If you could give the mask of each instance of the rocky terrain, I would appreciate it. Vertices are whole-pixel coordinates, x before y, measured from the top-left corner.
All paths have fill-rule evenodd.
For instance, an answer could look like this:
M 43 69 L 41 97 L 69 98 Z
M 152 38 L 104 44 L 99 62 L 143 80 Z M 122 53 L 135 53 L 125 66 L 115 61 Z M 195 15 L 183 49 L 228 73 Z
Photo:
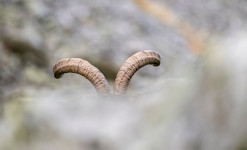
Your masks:
M 200 149 L 235 150 L 247 150 L 247 130 L 246 126 L 247 120 L 245 116 L 247 108 L 246 93 L 247 77 L 246 43 L 247 5 L 246 0 L 191 0 L 187 1 L 179 0 L 157 0 L 153 1 L 139 0 L 108 0 L 104 1 L 80 0 L 67 1 L 37 0 L 0 0 L 0 134 L 0 149 L 26 149 L 34 150 L 47 149 L 81 149 L 90 150 L 117 149 L 143 150 L 147 149 L 196 150 Z M 53 77 L 52 69 L 54 64 L 62 58 L 77 57 L 87 60 L 98 68 L 106 77 L 112 88 L 118 70 L 125 60 L 133 54 L 146 49 L 153 49 L 161 55 L 161 63 L 159 67 L 147 66 L 139 70 L 131 80 L 127 97 L 122 98 L 112 97 L 106 98 L 98 97 L 94 87 L 85 78 L 75 74 L 67 74 L 58 80 Z

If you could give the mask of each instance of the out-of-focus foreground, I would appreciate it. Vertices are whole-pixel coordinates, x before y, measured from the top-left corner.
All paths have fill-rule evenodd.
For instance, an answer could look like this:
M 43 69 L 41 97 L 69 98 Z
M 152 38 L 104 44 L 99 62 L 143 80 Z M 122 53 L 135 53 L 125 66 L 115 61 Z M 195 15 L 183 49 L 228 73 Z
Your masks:
M 30 150 L 56 149 L 89 150 L 148 150 L 152 149 L 159 150 L 247 150 L 247 142 L 247 34 L 246 30 L 247 20 L 247 0 L 164 0 L 149 1 L 145 0 L 76 0 L 70 1 L 62 0 L 58 1 L 46 0 L 0 0 L 0 150 L 7 150 L 21 149 Z M 58 80 L 53 77 L 52 67 L 60 59 L 70 57 L 78 57 L 87 60 L 98 68 L 106 77 L 112 86 L 118 70 L 125 60 L 134 53 L 146 49 L 156 50 L 161 56 L 161 65 L 157 67 L 147 66 L 138 71 L 131 80 L 127 98 L 113 97 L 99 98 L 94 88 L 84 77 L 73 74 L 67 74 Z

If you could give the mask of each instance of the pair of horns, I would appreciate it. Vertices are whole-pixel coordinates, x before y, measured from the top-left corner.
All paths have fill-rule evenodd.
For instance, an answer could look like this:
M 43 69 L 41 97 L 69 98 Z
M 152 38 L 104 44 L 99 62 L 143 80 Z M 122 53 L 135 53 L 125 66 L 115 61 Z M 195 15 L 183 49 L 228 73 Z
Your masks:
M 111 93 L 109 85 L 103 74 L 95 67 L 87 61 L 80 58 L 65 58 L 67 59 L 63 59 L 54 65 L 53 69 L 54 75 L 55 78 L 59 78 L 65 73 L 76 73 L 81 75 L 88 79 L 93 85 L 99 94 L 105 96 L 105 95 L 109 95 Z M 146 65 L 150 64 L 154 66 L 159 66 L 160 64 L 160 59 L 161 59 L 159 54 L 153 51 L 149 50 L 144 50 L 146 51 L 139 52 L 133 55 L 125 61 L 123 65 L 121 67 L 116 77 L 114 94 L 117 95 L 125 95 L 127 91 L 127 88 L 129 84 L 130 80 L 137 70 Z

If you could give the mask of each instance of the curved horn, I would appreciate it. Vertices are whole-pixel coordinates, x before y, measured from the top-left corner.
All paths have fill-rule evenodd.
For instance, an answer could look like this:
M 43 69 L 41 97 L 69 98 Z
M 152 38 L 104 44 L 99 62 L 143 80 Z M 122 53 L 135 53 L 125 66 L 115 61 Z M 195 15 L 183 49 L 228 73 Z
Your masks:
M 159 66 L 160 64 L 160 59 L 161 59 L 159 54 L 153 51 L 149 50 L 144 50 L 146 51 L 136 53 L 126 60 L 125 62 L 120 69 L 117 75 L 115 82 L 115 95 L 122 95 L 126 94 L 128 85 L 130 81 L 130 80 L 137 70 L 146 65 L 151 64 L 154 66 Z
M 67 58 L 61 60 L 53 66 L 54 77 L 58 79 L 59 78 L 65 73 L 70 73 L 68 72 L 80 74 L 81 75 L 88 79 L 93 85 L 97 91 L 100 95 L 106 95 L 110 94 L 110 90 L 109 85 L 104 76 L 98 69 L 89 63 L 89 62 L 79 58 Z

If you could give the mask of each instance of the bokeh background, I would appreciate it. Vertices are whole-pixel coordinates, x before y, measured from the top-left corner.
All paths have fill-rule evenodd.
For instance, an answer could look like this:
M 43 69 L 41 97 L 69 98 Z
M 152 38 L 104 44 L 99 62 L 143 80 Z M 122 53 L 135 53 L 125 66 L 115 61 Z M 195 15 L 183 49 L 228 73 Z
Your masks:
M 0 149 L 5 150 L 51 150 L 55 149 L 68 150 L 154 150 L 247 150 L 247 19 L 247 0 L 241 0 L 107 0 L 75 0 L 71 1 L 61 0 L 0 0 Z M 59 81 L 53 77 L 52 69 L 54 64 L 63 58 L 72 57 L 78 57 L 87 60 L 98 68 L 106 77 L 112 88 L 118 70 L 125 60 L 135 53 L 147 49 L 156 50 L 161 56 L 161 63 L 159 67 L 147 66 L 139 70 L 132 79 L 128 91 L 128 96 L 123 98 L 110 97 L 106 98 L 98 97 L 94 87 L 84 77 L 74 74 L 65 74 Z

